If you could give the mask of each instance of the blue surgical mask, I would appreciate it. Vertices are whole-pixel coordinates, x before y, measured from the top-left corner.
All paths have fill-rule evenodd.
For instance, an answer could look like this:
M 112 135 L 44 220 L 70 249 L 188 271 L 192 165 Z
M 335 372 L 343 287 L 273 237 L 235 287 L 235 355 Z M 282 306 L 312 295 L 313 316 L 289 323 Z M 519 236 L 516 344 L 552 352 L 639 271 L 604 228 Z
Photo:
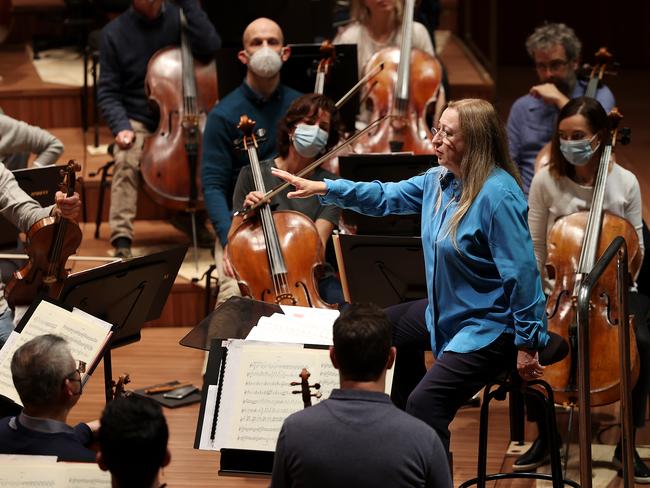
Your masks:
M 591 144 L 596 135 L 595 135 L 589 139 L 573 140 L 560 139 L 560 150 L 561 152 L 568 162 L 576 166 L 583 166 L 588 163 L 599 146 L 599 144 L 594 148 L 592 148 Z
M 313 158 L 325 149 L 329 136 L 328 132 L 322 129 L 317 125 L 312 125 L 301 123 L 297 125 L 293 135 L 293 144 L 298 154 L 306 158 Z

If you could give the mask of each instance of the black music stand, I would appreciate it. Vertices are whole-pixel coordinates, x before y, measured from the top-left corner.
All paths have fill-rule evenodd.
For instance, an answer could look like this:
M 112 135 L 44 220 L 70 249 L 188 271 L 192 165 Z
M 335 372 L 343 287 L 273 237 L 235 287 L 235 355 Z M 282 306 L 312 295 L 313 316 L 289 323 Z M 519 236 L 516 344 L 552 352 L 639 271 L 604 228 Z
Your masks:
M 240 297 L 231 297 L 212 312 L 206 317 L 184 337 L 180 341 L 180 345 L 210 351 L 213 339 L 244 339 L 262 316 L 270 316 L 276 313 L 284 313 L 279 305 L 271 303 Z
M 107 403 L 111 400 L 112 365 L 111 360 L 111 349 L 126 345 L 140 340 L 140 333 L 144 322 L 158 318 L 161 313 L 182 262 L 187 252 L 187 246 L 180 246 L 156 253 L 123 261 L 114 262 L 95 268 L 70 275 L 65 281 L 59 297 L 60 302 L 69 307 L 76 307 L 90 314 L 114 325 L 114 332 L 109 346 L 104 355 L 104 367 L 105 389 Z
M 354 181 L 368 181 L 397 182 L 425 172 L 432 167 L 437 166 L 437 158 L 432 155 L 415 155 L 403 153 L 389 153 L 385 154 L 358 154 L 339 157 L 340 177 Z M 356 227 L 356 234 L 371 235 L 417 236 L 421 233 L 420 214 L 406 215 L 392 215 L 384 217 L 375 217 L 363 215 L 351 210 L 343 210 L 342 215 L 343 220 L 347 225 Z
M 280 73 L 282 83 L 303 93 L 312 93 L 314 89 L 318 63 L 322 57 L 320 53 L 320 44 L 291 44 L 291 57 L 284 64 Z M 324 94 L 332 98 L 335 102 L 348 92 L 358 81 L 357 52 L 357 46 L 353 44 L 335 45 L 336 58 L 332 70 L 332 75 L 325 84 Z M 216 56 L 216 63 L 218 67 L 218 92 L 222 98 L 240 85 L 246 74 L 246 68 L 236 57 L 240 49 L 224 48 L 217 51 Z M 359 94 L 357 93 L 340 109 L 341 119 L 346 131 L 354 133 L 356 116 L 359 111 Z
M 372 302 L 381 307 L 385 307 L 427 297 L 427 290 L 422 245 L 420 237 L 371 236 L 349 235 L 338 234 L 334 240 L 339 270 L 346 300 L 353 302 Z

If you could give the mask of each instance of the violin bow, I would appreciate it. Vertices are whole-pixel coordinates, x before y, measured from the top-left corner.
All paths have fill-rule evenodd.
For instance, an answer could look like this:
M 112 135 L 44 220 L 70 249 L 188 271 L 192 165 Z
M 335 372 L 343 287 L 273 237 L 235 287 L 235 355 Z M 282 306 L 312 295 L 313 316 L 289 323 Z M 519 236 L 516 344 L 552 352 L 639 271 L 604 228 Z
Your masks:
M 337 155 L 354 142 L 368 132 L 388 119 L 396 116 L 391 114 L 387 114 L 374 121 L 365 128 L 359 131 L 339 145 L 295 174 L 294 176 L 301 177 L 311 172 L 326 161 Z M 234 213 L 234 216 L 243 216 L 252 211 L 269 202 L 276 195 L 291 185 L 289 182 L 284 182 L 266 193 L 262 197 L 257 203 L 249 207 L 246 207 Z
M 384 62 L 381 62 L 363 77 L 345 94 L 335 103 L 336 108 L 338 109 L 348 101 L 363 85 L 376 76 L 384 69 Z

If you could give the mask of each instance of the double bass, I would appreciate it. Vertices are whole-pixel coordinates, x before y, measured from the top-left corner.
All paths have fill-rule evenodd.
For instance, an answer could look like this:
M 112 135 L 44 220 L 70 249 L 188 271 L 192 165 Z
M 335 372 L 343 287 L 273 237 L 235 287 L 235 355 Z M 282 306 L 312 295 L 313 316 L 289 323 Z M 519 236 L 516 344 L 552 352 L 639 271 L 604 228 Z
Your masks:
M 298 212 L 286 210 L 272 212 L 268 203 L 259 206 L 257 216 L 250 216 L 237 227 L 229 238 L 228 248 L 231 263 L 236 272 L 242 293 L 257 300 L 280 304 L 335 309 L 337 305 L 331 305 L 322 300 L 318 293 L 318 276 L 323 267 L 323 258 L 322 242 L 315 225 L 308 217 Z M 244 134 L 242 141 L 243 148 L 248 154 L 256 191 L 266 193 L 257 153 L 258 137 L 254 132 L 255 122 L 242 114 L 238 127 Z
M 569 353 L 566 359 L 545 367 L 544 378 L 553 388 L 556 402 L 564 404 L 576 404 L 578 400 L 578 377 L 577 360 L 578 348 L 576 314 L 576 294 L 582 278 L 590 272 L 595 263 L 616 236 L 623 236 L 627 242 L 629 269 L 632 275 L 636 275 L 642 262 L 638 236 L 633 226 L 625 219 L 603 210 L 606 183 L 613 149 L 618 135 L 617 125 L 622 117 L 615 108 L 610 114 L 612 130 L 599 162 L 590 210 L 575 213 L 558 219 L 549 233 L 547 263 L 550 277 L 555 279 L 555 284 L 547 302 L 548 330 L 562 336 L 569 345 Z M 606 405 L 619 399 L 618 325 L 620 312 L 617 308 L 616 293 L 616 263 L 612 262 L 593 290 L 589 311 L 590 363 L 590 397 L 592 406 Z M 638 377 L 639 365 L 633 329 L 630 340 L 633 378 Z
M 201 143 L 207 114 L 217 101 L 217 82 L 215 62 L 204 63 L 194 60 L 185 28 L 186 23 L 181 9 L 181 48 L 171 47 L 160 50 L 149 60 L 145 82 L 145 88 L 150 102 L 157 106 L 160 115 L 159 125 L 154 134 L 145 140 L 140 169 L 145 189 L 155 202 L 173 210 L 195 210 L 202 207 L 199 165 L 201 154 Z
M 376 120 L 390 113 L 393 117 L 382 124 L 355 148 L 355 152 L 370 153 L 410 151 L 416 154 L 433 154 L 432 135 L 427 119 L 432 107 L 436 107 L 443 98 L 444 92 L 442 85 L 442 67 L 436 58 L 418 49 L 412 49 L 413 17 L 415 0 L 406 0 L 402 25 L 400 48 L 386 48 L 374 54 L 365 66 L 365 73 L 383 63 L 384 68 L 367 87 L 366 102 L 371 108 L 370 120 Z
M 12 278 L 5 288 L 5 297 L 12 308 L 18 305 L 29 305 L 39 293 L 46 291 L 50 297 L 57 297 L 61 287 L 69 271 L 65 266 L 69 256 L 75 253 L 81 244 L 82 234 L 78 224 L 60 216 L 48 216 L 34 223 L 26 234 L 26 250 L 30 260 L 20 269 L 14 272 Z M 79 164 L 71 160 L 61 171 L 62 180 L 61 189 L 69 197 L 74 194 L 76 179 L 75 172 L 82 170 Z

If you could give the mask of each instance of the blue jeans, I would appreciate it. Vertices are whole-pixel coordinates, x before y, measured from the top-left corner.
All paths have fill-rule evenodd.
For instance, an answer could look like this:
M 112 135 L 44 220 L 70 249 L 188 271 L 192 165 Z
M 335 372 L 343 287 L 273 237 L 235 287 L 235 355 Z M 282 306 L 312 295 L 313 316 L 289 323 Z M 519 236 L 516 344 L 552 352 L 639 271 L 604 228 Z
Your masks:
M 0 350 L 3 346 L 11 333 L 14 329 L 13 318 L 14 320 L 14 315 L 13 311 L 9 308 L 0 313 Z

